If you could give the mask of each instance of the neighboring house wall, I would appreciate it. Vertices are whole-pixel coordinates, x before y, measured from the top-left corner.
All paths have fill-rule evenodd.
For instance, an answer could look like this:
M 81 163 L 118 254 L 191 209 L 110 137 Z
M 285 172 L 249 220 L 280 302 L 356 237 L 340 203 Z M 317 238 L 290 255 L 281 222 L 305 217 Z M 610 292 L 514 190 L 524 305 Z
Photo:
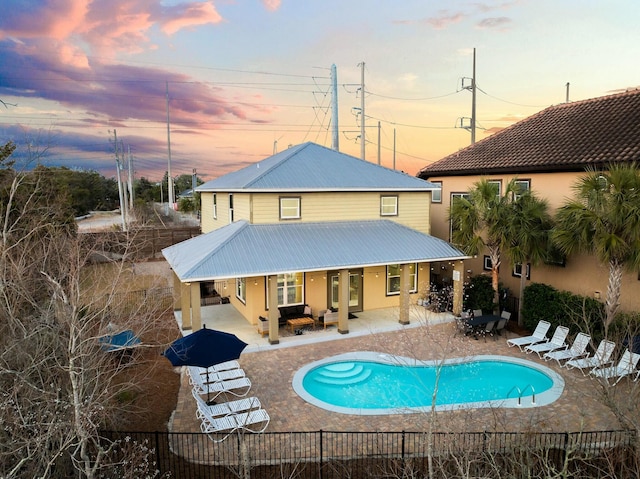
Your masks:
M 547 200 L 551 214 L 573 195 L 573 185 L 585 173 L 577 172 L 551 172 L 517 175 L 510 174 L 479 176 L 450 176 L 446 177 L 430 176 L 429 181 L 442 182 L 442 202 L 431 204 L 432 235 L 450 242 L 450 226 L 448 218 L 452 193 L 464 193 L 473 188 L 473 184 L 482 178 L 501 181 L 501 192 L 511 179 L 530 180 L 531 190 L 538 196 Z M 609 273 L 607 265 L 600 264 L 593 256 L 575 255 L 568 258 L 565 267 L 545 264 L 531 267 L 527 285 L 533 282 L 548 284 L 560 290 L 564 290 L 585 296 L 605 298 Z M 640 311 L 640 284 L 638 273 L 628 273 L 624 276 L 621 299 L 621 306 L 625 311 Z M 500 270 L 500 281 L 511 290 L 512 295 L 518 296 L 519 288 L 519 277 L 513 276 L 513 266 L 504 254 Z M 472 271 L 473 275 L 482 273 L 491 274 L 484 267 L 484 255 L 480 254 L 477 258 L 465 261 L 465 268 Z
M 255 224 L 269 224 L 284 221 L 316 222 L 331 221 L 367 220 L 389 219 L 426 234 L 430 233 L 429 205 L 430 201 L 430 192 L 328 192 L 290 193 L 233 193 L 234 221 L 244 219 Z M 216 193 L 217 219 L 213 218 L 213 193 L 202 192 L 201 196 L 202 200 L 202 232 L 206 233 L 229 224 L 229 194 L 225 192 Z M 280 220 L 280 201 L 281 197 L 300 197 L 301 219 Z M 398 211 L 396 216 L 380 215 L 381 196 L 397 196 Z

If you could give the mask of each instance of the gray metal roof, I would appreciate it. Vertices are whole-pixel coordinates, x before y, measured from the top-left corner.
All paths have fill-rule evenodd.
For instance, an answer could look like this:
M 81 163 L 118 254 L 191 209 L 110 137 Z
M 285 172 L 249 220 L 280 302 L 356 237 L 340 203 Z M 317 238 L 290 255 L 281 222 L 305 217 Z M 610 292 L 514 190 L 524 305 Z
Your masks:
M 389 220 L 305 223 L 251 224 L 243 220 L 161 250 L 163 254 L 181 281 L 199 281 L 268 275 L 302 271 L 318 271 L 415 262 L 425 262 L 464 259 L 469 257 L 445 241 L 422 233 Z
M 413 176 L 353 157 L 311 142 L 307 142 L 290 148 L 258 162 L 200 185 L 195 191 L 276 191 L 280 192 L 291 191 L 430 191 L 439 187 L 431 183 Z

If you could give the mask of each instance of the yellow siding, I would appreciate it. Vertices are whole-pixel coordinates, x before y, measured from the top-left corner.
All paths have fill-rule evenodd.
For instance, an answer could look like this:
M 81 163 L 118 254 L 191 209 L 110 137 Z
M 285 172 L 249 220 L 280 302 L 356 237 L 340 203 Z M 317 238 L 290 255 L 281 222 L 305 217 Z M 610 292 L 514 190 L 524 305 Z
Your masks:
M 259 224 L 280 222 L 279 215 L 279 200 L 281 196 L 297 196 L 301 198 L 301 220 L 283 220 L 306 222 L 370 220 L 381 219 L 389 219 L 423 232 L 429 232 L 429 193 L 380 193 L 360 192 L 356 193 L 330 192 L 328 193 L 309 193 L 282 195 L 275 193 L 253 194 L 253 222 Z M 382 195 L 387 196 L 398 195 L 398 216 L 380 216 L 380 199 Z

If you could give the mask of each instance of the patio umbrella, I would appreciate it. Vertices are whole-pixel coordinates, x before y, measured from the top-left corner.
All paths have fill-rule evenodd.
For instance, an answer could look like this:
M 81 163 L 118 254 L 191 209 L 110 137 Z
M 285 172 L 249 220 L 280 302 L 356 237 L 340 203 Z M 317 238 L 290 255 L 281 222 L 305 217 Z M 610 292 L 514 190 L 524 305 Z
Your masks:
M 206 327 L 176 340 L 162 354 L 175 366 L 195 366 L 206 368 L 228 361 L 238 359 L 241 353 L 248 344 L 241 340 L 236 335 L 216 330 L 208 329 Z M 207 370 L 207 383 L 208 381 L 208 369 Z

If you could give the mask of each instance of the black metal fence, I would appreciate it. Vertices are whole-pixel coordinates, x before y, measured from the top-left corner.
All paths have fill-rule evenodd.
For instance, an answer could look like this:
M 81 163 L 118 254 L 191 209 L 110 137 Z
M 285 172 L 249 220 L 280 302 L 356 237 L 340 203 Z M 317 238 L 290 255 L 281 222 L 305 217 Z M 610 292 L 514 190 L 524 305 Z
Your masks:
M 128 444 L 145 444 L 160 476 L 195 479 L 246 477 L 256 478 L 289 477 L 315 477 L 323 479 L 378 477 L 546 477 L 561 470 L 574 477 L 638 477 L 637 456 L 637 434 L 635 429 L 569 433 L 530 433 L 488 432 L 466 433 L 378 432 L 344 432 L 326 431 L 304 432 L 278 432 L 258 434 L 234 434 L 219 442 L 214 441 L 223 438 L 199 433 L 159 433 L 103 432 L 106 441 L 121 441 Z

